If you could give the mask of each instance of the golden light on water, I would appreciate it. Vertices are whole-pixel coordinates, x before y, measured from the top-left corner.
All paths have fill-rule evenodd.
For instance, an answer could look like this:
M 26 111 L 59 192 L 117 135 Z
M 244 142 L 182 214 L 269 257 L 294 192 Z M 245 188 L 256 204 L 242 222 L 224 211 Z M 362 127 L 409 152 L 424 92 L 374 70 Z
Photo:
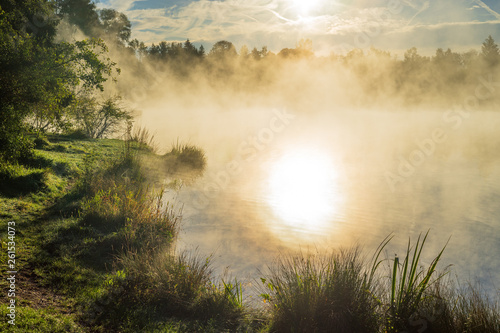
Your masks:
M 268 201 L 277 216 L 290 228 L 314 232 L 322 229 L 330 220 L 334 214 L 339 197 L 337 185 L 338 175 L 334 164 L 327 154 L 313 150 L 297 150 L 286 154 L 272 165 L 269 175 L 269 194 Z

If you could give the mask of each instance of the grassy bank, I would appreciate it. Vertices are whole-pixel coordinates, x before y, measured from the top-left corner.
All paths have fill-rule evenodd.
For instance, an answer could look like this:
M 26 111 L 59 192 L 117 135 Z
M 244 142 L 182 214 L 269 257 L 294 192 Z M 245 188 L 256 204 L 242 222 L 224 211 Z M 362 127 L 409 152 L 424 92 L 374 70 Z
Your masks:
M 165 189 L 157 176 L 187 169 L 200 173 L 206 161 L 202 151 L 192 146 L 177 144 L 164 156 L 156 155 L 147 134 L 139 132 L 129 140 L 89 140 L 67 136 L 51 136 L 37 141 L 36 157 L 17 165 L 2 165 L 0 193 L 2 252 L 0 256 L 4 277 L 7 263 L 7 225 L 10 220 L 16 223 L 16 326 L 8 325 L 7 292 L 0 295 L 2 304 L 0 330 L 18 332 L 219 332 L 500 332 L 499 307 L 475 286 L 454 283 L 446 273 L 435 270 L 443 252 L 437 253 L 429 267 L 423 267 L 420 258 L 425 246 L 427 234 L 409 243 L 406 255 L 400 258 L 386 258 L 382 255 L 391 242 L 384 240 L 372 258 L 366 259 L 359 249 L 346 249 L 327 254 L 283 256 L 270 266 L 269 273 L 261 279 L 262 309 L 255 309 L 245 302 L 241 284 L 236 280 L 226 280 L 213 276 L 209 254 L 190 255 L 175 253 L 173 249 L 183 213 L 165 200 Z M 0 283 L 4 290 L 8 289 L 8 282 L 4 278 Z

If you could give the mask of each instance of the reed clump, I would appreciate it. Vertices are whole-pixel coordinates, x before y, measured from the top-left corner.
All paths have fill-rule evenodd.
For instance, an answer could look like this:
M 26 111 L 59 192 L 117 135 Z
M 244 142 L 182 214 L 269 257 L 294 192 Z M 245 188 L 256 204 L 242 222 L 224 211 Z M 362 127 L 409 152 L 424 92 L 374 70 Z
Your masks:
M 413 246 L 409 239 L 405 255 L 400 258 L 380 258 L 393 236 L 385 238 L 374 253 L 370 262 L 361 257 L 359 248 L 345 249 L 327 254 L 303 254 L 281 257 L 270 267 L 269 272 L 262 280 L 264 291 L 261 295 L 270 314 L 270 332 L 382 332 L 386 333 L 413 332 L 462 332 L 466 333 L 487 332 L 500 332 L 500 314 L 498 304 L 490 301 L 485 293 L 481 293 L 477 287 L 458 288 L 448 278 L 448 267 L 439 272 L 437 268 L 445 250 L 446 244 L 427 266 L 422 264 L 422 255 L 429 232 L 424 235 L 420 235 Z

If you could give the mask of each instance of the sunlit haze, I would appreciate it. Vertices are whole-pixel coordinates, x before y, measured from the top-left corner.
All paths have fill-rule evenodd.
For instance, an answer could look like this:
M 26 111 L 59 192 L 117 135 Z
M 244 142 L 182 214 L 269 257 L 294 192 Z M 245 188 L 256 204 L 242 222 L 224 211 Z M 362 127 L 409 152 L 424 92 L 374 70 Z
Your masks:
M 306 232 L 310 231 L 314 232 L 329 221 L 336 206 L 337 196 L 341 195 L 338 191 L 337 176 L 335 168 L 328 153 L 319 151 L 313 146 L 308 149 L 299 149 L 290 151 L 272 165 L 269 174 L 269 186 L 268 190 L 269 202 L 279 217 L 293 228 L 302 229 Z

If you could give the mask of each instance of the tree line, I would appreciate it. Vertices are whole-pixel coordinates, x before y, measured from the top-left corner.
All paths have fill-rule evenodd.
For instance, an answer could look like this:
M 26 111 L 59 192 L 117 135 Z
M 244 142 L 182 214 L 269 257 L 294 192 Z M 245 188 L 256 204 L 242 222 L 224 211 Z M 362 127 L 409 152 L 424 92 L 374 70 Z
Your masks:
M 90 137 L 102 137 L 119 128 L 120 123 L 132 120 L 132 113 L 120 104 L 120 96 L 106 92 L 107 82 L 116 80 L 120 72 L 115 59 L 119 58 L 138 79 L 146 82 L 152 78 L 143 72 L 144 66 L 153 66 L 159 69 L 154 75 L 166 75 L 173 80 L 186 79 L 203 74 L 211 79 L 207 82 L 251 90 L 276 81 L 287 71 L 274 70 L 301 61 L 324 69 L 324 75 L 334 75 L 339 68 L 346 70 L 357 78 L 356 84 L 364 91 L 360 99 L 371 103 L 387 96 L 400 97 L 407 103 L 417 103 L 455 97 L 460 93 L 468 91 L 476 84 L 478 75 L 497 75 L 500 64 L 500 50 L 493 37 L 489 36 L 483 43 L 480 51 L 473 50 L 461 53 L 440 49 L 432 56 L 421 56 L 416 48 L 408 49 L 400 59 L 390 53 L 373 48 L 366 50 L 355 49 L 344 55 L 332 54 L 324 58 L 314 55 L 312 40 L 301 39 L 294 48 L 286 48 L 276 53 L 269 51 L 266 46 L 250 49 L 244 45 L 238 52 L 232 42 L 224 40 L 216 42 L 207 53 L 203 45 L 197 47 L 188 39 L 184 42 L 161 42 L 148 45 L 137 39 L 131 39 L 132 26 L 126 15 L 113 9 L 98 9 L 92 0 L 32 0 L 22 1 L 0 0 L 0 160 L 15 161 L 31 154 L 32 143 L 27 134 L 35 132 L 80 130 Z M 81 30 L 88 38 L 71 42 L 56 38 L 62 21 L 70 27 Z

